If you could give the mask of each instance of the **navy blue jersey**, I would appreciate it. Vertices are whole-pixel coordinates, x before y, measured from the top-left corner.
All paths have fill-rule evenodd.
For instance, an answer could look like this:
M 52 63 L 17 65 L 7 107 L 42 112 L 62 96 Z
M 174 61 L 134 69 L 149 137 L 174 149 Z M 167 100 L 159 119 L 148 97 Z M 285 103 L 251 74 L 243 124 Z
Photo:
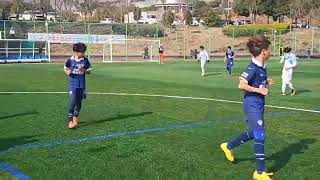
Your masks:
M 267 83 L 267 72 L 265 67 L 255 62 L 257 60 L 253 60 L 253 62 L 248 65 L 248 66 L 245 71 L 246 72 L 243 72 L 240 78 L 247 81 L 249 86 L 256 87 L 254 88 L 259 88 L 260 86 L 265 87 L 266 87 Z M 248 92 L 246 91 L 244 95 L 244 107 L 246 112 L 260 112 L 264 110 L 265 98 L 264 96 L 258 93 L 252 92 Z
M 234 52 L 232 51 L 229 52 L 228 50 L 225 54 L 227 61 L 231 61 L 232 63 L 233 60 Z
M 82 67 L 87 70 L 89 70 L 91 69 L 91 65 L 88 59 L 86 58 L 82 58 L 79 60 L 75 60 L 74 57 L 72 57 L 68 59 L 65 65 L 65 68 L 67 68 L 71 70 L 71 73 L 69 77 L 69 88 L 72 89 L 76 89 L 78 88 L 85 89 L 85 73 L 80 71 L 79 69 Z

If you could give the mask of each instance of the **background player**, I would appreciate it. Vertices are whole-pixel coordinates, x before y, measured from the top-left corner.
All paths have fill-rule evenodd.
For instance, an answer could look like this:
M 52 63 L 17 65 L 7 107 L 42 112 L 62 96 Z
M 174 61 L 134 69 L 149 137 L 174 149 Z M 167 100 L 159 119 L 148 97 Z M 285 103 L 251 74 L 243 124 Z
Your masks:
M 209 56 L 207 52 L 204 48 L 204 46 L 200 46 L 200 51 L 197 58 L 198 58 L 199 62 L 200 61 L 202 73 L 202 76 L 205 76 L 206 72 L 205 71 L 205 66 L 208 60 L 209 60 Z
M 225 55 L 226 68 L 230 75 L 232 75 L 232 69 L 234 61 L 234 55 L 235 55 L 233 51 L 231 50 L 231 46 L 228 46 Z
M 291 52 L 293 48 L 287 47 L 284 49 L 284 55 L 280 63 L 284 63 L 283 69 L 282 72 L 282 88 L 281 95 L 283 96 L 287 95 L 285 94 L 286 90 L 286 86 L 288 85 L 291 90 L 291 95 L 295 95 L 295 91 L 296 92 L 291 81 L 292 79 L 293 72 L 293 68 L 296 67 L 297 63 L 297 59 L 296 55 Z

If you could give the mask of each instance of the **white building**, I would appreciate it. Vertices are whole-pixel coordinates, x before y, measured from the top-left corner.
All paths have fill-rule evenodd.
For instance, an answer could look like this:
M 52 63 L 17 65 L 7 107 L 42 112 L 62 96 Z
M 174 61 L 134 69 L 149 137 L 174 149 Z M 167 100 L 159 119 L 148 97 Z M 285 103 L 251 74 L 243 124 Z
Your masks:
M 157 3 L 156 1 L 155 5 L 158 10 L 170 10 L 176 13 L 181 13 L 184 11 L 182 10 L 192 9 L 192 8 L 194 1 L 195 0 L 165 0 L 165 1 L 164 5 L 161 1 L 162 0 L 157 0 Z

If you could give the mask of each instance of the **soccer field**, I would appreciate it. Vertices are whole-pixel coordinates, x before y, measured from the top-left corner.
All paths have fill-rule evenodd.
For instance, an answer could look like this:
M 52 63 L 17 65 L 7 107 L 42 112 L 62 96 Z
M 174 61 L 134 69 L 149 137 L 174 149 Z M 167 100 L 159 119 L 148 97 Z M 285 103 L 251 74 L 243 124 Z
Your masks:
M 255 169 L 252 141 L 234 150 L 236 163 L 228 162 L 219 147 L 220 144 L 233 138 L 247 128 L 241 104 L 243 92 L 238 89 L 238 77 L 247 65 L 248 61 L 235 62 L 234 75 L 228 76 L 224 67 L 224 63 L 220 61 L 208 63 L 208 76 L 201 78 L 200 65 L 195 62 L 168 62 L 163 65 L 148 63 L 93 64 L 93 73 L 87 77 L 87 88 L 88 94 L 79 118 L 80 124 L 76 130 L 67 129 L 67 108 L 69 100 L 67 92 L 67 79 L 63 72 L 63 64 L 0 64 L 0 179 L 50 179 L 54 180 L 67 179 L 147 179 L 194 179 L 235 180 L 252 179 L 252 174 Z M 301 61 L 295 70 L 293 82 L 297 92 L 296 96 L 280 96 L 281 79 L 280 78 L 282 68 L 277 59 L 267 63 L 269 77 L 275 80 L 276 84 L 269 89 L 271 93 L 267 98 L 265 119 L 267 137 L 265 146 L 267 159 L 266 164 L 267 171 L 275 173 L 274 180 L 320 180 L 320 92 L 320 61 Z

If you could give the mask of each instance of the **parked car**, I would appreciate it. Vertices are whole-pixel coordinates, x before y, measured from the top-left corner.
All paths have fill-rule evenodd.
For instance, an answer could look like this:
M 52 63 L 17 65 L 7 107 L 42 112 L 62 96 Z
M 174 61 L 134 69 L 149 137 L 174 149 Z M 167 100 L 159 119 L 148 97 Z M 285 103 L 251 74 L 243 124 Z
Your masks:
M 47 12 L 46 16 L 46 20 L 49 21 L 56 21 L 60 19 L 60 16 L 55 14 L 55 12 Z
M 138 21 L 139 24 L 158 24 L 158 20 L 156 16 L 157 15 L 152 14 L 148 14 L 144 17 L 141 17 Z
M 24 11 L 23 15 L 22 13 L 21 15 L 20 13 L 19 20 L 24 21 L 29 21 L 33 20 L 33 16 L 30 11 Z
M 182 24 L 181 20 L 177 19 L 175 19 L 172 24 L 172 26 L 177 26 L 182 25 Z
M 35 11 L 34 16 L 34 20 L 37 21 L 44 21 L 45 19 L 44 14 L 43 13 L 39 11 Z
M 18 20 L 19 18 L 17 14 L 10 14 L 9 19 L 10 20 Z
M 303 28 L 303 27 L 302 23 L 298 22 L 293 22 L 291 25 L 292 28 Z
M 199 20 L 200 22 L 199 18 L 195 17 L 193 17 L 192 20 L 191 26 L 199 26 L 200 24 L 200 23 Z
M 114 22 L 112 18 L 105 18 L 101 20 L 100 23 L 107 24 L 113 24 Z

